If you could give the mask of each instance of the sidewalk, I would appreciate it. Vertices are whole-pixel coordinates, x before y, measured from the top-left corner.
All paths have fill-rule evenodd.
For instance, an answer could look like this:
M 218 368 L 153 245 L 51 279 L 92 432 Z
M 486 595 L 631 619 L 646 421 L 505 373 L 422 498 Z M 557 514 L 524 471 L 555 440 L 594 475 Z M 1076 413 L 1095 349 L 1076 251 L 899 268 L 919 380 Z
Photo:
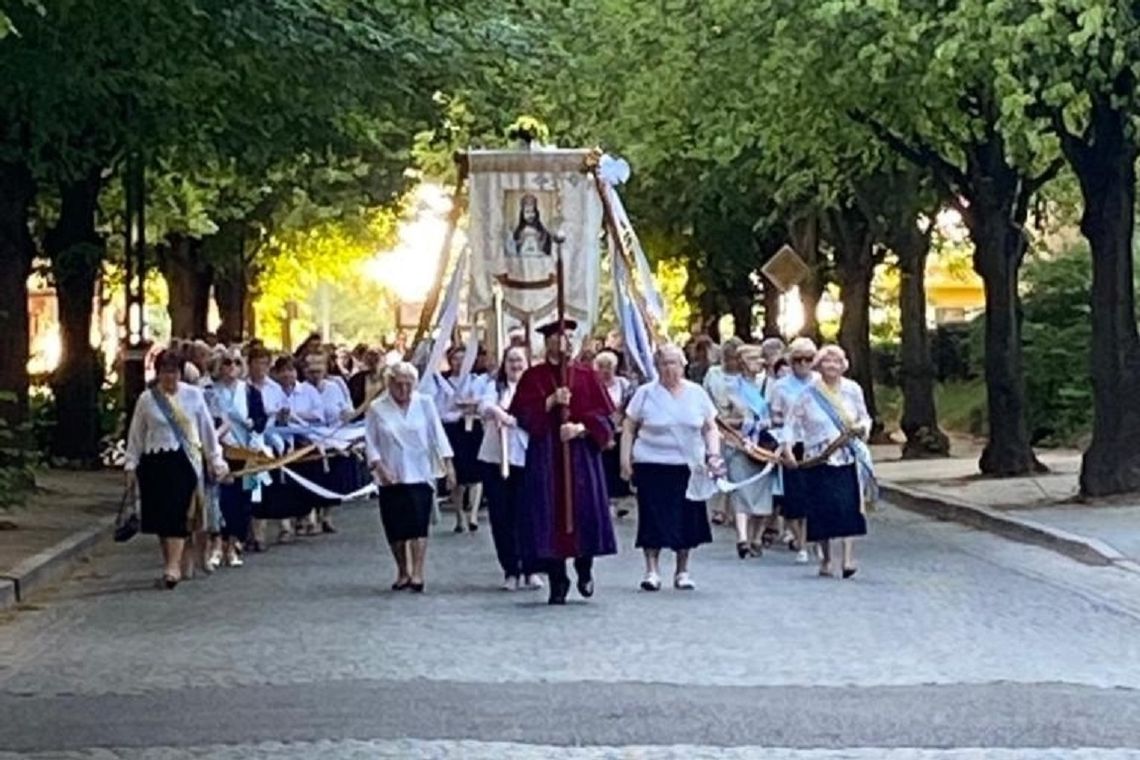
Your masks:
M 97 542 L 110 535 L 123 491 L 122 472 L 111 470 L 88 472 L 46 470 L 37 474 L 38 489 L 23 506 L 0 511 L 0 611 L 27 601 L 34 594 L 66 577 Z
M 901 461 L 898 446 L 875 446 L 873 450 L 884 498 L 898 506 L 938 518 L 958 521 L 1017 540 L 1056 550 L 1088 564 L 1117 566 L 1140 573 L 1140 495 L 1125 502 L 1084 503 L 1077 497 L 1081 451 L 1060 449 L 1038 451 L 1038 458 L 1050 469 L 1050 473 L 1007 479 L 988 478 L 978 474 L 977 463 L 981 448 L 977 442 L 966 439 L 954 439 L 949 459 Z

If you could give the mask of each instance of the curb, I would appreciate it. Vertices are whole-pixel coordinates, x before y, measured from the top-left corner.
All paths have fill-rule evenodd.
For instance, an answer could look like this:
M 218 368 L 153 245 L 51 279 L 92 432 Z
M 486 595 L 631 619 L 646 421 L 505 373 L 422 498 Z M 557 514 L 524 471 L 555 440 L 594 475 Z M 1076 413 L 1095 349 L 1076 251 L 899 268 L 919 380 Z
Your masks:
M 28 600 L 31 595 L 44 588 L 65 578 L 71 573 L 79 559 L 100 542 L 112 536 L 116 518 L 111 516 L 102 518 L 96 522 L 95 527 L 76 532 L 62 541 L 24 560 L 15 566 L 0 572 L 0 610 L 8 609 Z
M 1126 556 L 1113 547 L 1098 539 L 1087 537 L 987 507 L 923 491 L 915 488 L 884 482 L 879 489 L 886 500 L 898 507 L 943 521 L 953 521 L 1024 543 L 1040 546 L 1088 565 L 1106 567 L 1110 566 L 1140 574 L 1140 564 Z

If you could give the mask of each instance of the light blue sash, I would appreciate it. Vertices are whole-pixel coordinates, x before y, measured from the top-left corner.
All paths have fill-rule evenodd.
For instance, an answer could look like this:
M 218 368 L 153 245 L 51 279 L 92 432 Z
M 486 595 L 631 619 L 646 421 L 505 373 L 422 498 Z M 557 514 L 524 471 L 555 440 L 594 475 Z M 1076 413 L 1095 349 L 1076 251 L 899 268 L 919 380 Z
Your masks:
M 845 447 L 851 452 L 857 463 L 862 487 L 871 502 L 878 500 L 878 486 L 875 478 L 872 455 L 870 449 L 864 441 L 856 437 L 850 437 Z M 812 385 L 808 389 L 819 406 L 839 431 L 844 432 L 847 428 L 841 415 L 829 398 L 820 391 L 818 387 Z

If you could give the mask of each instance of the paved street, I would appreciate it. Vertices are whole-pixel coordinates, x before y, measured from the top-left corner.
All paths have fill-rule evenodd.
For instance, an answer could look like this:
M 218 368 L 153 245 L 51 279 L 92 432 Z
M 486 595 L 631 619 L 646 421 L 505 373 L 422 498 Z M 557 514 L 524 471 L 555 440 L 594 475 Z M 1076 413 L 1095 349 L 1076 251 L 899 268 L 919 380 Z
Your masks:
M 361 503 L 342 509 L 340 534 L 279 548 L 210 579 L 185 583 L 172 594 L 153 590 L 158 550 L 148 539 L 108 548 L 73 581 L 33 609 L 0 620 L 0 758 L 563 758 L 776 757 L 798 760 L 1140 758 L 1140 576 L 1117 569 L 1085 566 L 1051 553 L 885 507 L 875 517 L 872 536 L 860 546 L 862 570 L 854 581 L 820 580 L 782 551 L 748 562 L 738 561 L 726 531 L 695 557 L 696 593 L 642 594 L 631 521 L 621 527 L 623 553 L 598 563 L 598 597 L 560 609 L 547 608 L 544 593 L 500 593 L 487 525 L 475 536 L 434 535 L 429 550 L 428 594 L 388 593 L 391 573 L 374 508 Z

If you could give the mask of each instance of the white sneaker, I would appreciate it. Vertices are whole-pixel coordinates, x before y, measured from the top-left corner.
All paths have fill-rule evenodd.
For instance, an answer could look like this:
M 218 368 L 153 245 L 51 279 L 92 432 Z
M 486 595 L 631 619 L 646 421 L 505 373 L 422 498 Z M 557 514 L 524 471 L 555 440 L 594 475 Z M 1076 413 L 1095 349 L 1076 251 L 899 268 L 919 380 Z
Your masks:
M 206 568 L 208 568 L 208 572 L 212 572 L 218 569 L 222 563 L 222 556 L 220 551 L 214 551 L 209 554 L 206 561 Z
M 661 583 L 659 576 L 653 572 L 647 572 L 643 578 L 640 585 L 640 588 L 645 591 L 651 592 L 660 591 Z
M 674 579 L 674 587 L 679 590 L 695 590 L 696 587 L 688 572 L 677 573 Z
M 225 566 L 232 568 L 244 567 L 244 561 L 239 554 L 235 553 L 225 558 Z
M 527 575 L 525 581 L 525 588 L 529 590 L 539 590 L 545 588 L 545 584 L 539 575 Z
M 807 550 L 800 550 L 796 555 L 795 560 L 796 564 L 807 564 L 809 561 L 809 556 Z
M 515 576 L 510 578 L 506 578 L 500 586 L 500 590 L 507 591 L 516 591 L 519 587 L 519 579 Z

